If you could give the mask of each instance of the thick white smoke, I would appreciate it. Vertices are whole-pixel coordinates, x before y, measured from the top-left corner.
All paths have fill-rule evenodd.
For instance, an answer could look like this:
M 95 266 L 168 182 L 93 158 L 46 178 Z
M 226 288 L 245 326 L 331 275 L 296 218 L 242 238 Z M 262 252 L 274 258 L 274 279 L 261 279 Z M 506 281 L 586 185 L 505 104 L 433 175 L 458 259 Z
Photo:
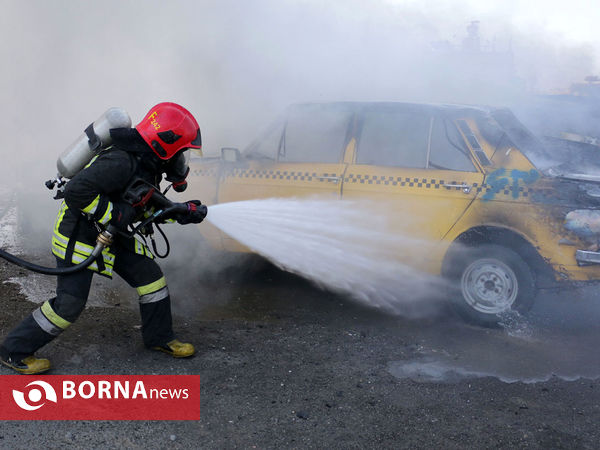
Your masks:
M 485 8 L 473 2 L 452 2 L 376 1 L 258 0 L 246 3 L 235 0 L 120 1 L 86 2 L 32 0 L 27 2 L 0 0 L 1 71 L 0 75 L 2 183 L 25 194 L 21 208 L 32 231 L 43 237 L 39 244 L 44 246 L 57 208 L 42 183 L 55 174 L 55 159 L 88 125 L 110 106 L 124 106 L 136 123 L 153 104 L 167 100 L 178 102 L 192 110 L 202 127 L 205 154 L 216 154 L 222 146 L 244 147 L 286 105 L 300 101 L 360 100 L 505 104 L 527 92 L 542 91 L 580 80 L 597 68 L 592 48 L 564 37 L 538 23 L 526 23 L 511 14 L 510 6 Z M 477 19 L 478 31 L 466 30 Z

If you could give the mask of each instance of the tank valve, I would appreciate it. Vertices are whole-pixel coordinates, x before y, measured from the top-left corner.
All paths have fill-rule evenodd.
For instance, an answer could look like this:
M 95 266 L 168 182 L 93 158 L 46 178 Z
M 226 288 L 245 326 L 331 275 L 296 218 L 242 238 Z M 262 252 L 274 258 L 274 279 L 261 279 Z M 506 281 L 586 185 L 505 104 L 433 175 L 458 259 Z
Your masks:
M 54 189 L 55 186 L 60 189 L 62 187 L 67 183 L 67 180 L 60 175 L 57 175 L 56 178 L 49 180 L 45 181 L 45 186 L 50 190 Z
M 64 198 L 64 188 L 68 181 L 59 174 L 56 178 L 49 180 L 45 181 L 45 185 L 49 190 L 53 190 L 57 186 L 57 191 L 54 199 L 60 199 Z

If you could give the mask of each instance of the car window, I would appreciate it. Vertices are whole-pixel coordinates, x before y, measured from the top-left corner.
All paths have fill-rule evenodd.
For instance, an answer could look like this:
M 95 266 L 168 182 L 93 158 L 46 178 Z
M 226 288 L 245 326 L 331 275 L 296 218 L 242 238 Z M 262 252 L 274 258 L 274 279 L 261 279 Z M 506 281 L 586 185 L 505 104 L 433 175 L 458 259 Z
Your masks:
M 405 111 L 367 111 L 364 116 L 363 126 L 357 149 L 356 164 L 364 164 L 418 168 L 425 168 L 427 160 L 427 146 L 431 119 L 429 115 Z
M 441 118 L 435 118 L 432 129 L 430 148 L 430 154 L 428 168 L 434 169 L 451 170 L 473 172 L 477 171 L 469 155 L 469 151 L 463 139 L 458 130 L 452 121 Z
M 279 120 L 273 124 L 256 140 L 244 151 L 244 155 L 249 158 L 255 159 L 266 158 L 276 159 L 278 154 L 284 128 L 284 120 Z
M 316 105 L 292 110 L 289 114 L 285 129 L 283 141 L 279 153 L 279 162 L 307 162 L 336 163 L 340 162 L 347 136 L 349 122 L 352 114 L 348 111 L 332 109 L 325 109 Z

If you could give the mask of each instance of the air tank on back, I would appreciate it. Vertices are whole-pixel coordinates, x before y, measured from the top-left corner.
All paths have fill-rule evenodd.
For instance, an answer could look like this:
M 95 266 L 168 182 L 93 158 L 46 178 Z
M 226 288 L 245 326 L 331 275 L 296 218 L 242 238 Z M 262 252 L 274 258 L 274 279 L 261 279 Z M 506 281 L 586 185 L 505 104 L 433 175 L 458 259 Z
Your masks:
M 58 177 L 70 178 L 82 170 L 99 151 L 111 145 L 112 141 L 109 130 L 113 128 L 130 128 L 132 123 L 129 114 L 122 108 L 116 107 L 112 107 L 95 121 L 87 127 L 85 131 L 61 154 L 57 161 Z

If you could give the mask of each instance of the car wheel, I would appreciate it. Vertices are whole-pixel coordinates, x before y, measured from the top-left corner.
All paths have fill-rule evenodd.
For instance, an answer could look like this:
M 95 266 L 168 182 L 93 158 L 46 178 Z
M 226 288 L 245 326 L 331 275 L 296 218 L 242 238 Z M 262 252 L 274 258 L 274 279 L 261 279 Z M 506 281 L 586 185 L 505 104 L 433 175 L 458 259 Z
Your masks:
M 535 285 L 533 273 L 528 264 L 514 251 L 498 245 L 485 245 L 465 251 L 464 257 L 455 261 L 453 281 L 457 291 L 454 296 L 453 302 L 459 314 L 469 321 L 482 325 L 491 326 L 495 325 L 502 319 L 502 314 L 512 310 L 521 312 L 525 312 L 531 308 L 535 297 Z

